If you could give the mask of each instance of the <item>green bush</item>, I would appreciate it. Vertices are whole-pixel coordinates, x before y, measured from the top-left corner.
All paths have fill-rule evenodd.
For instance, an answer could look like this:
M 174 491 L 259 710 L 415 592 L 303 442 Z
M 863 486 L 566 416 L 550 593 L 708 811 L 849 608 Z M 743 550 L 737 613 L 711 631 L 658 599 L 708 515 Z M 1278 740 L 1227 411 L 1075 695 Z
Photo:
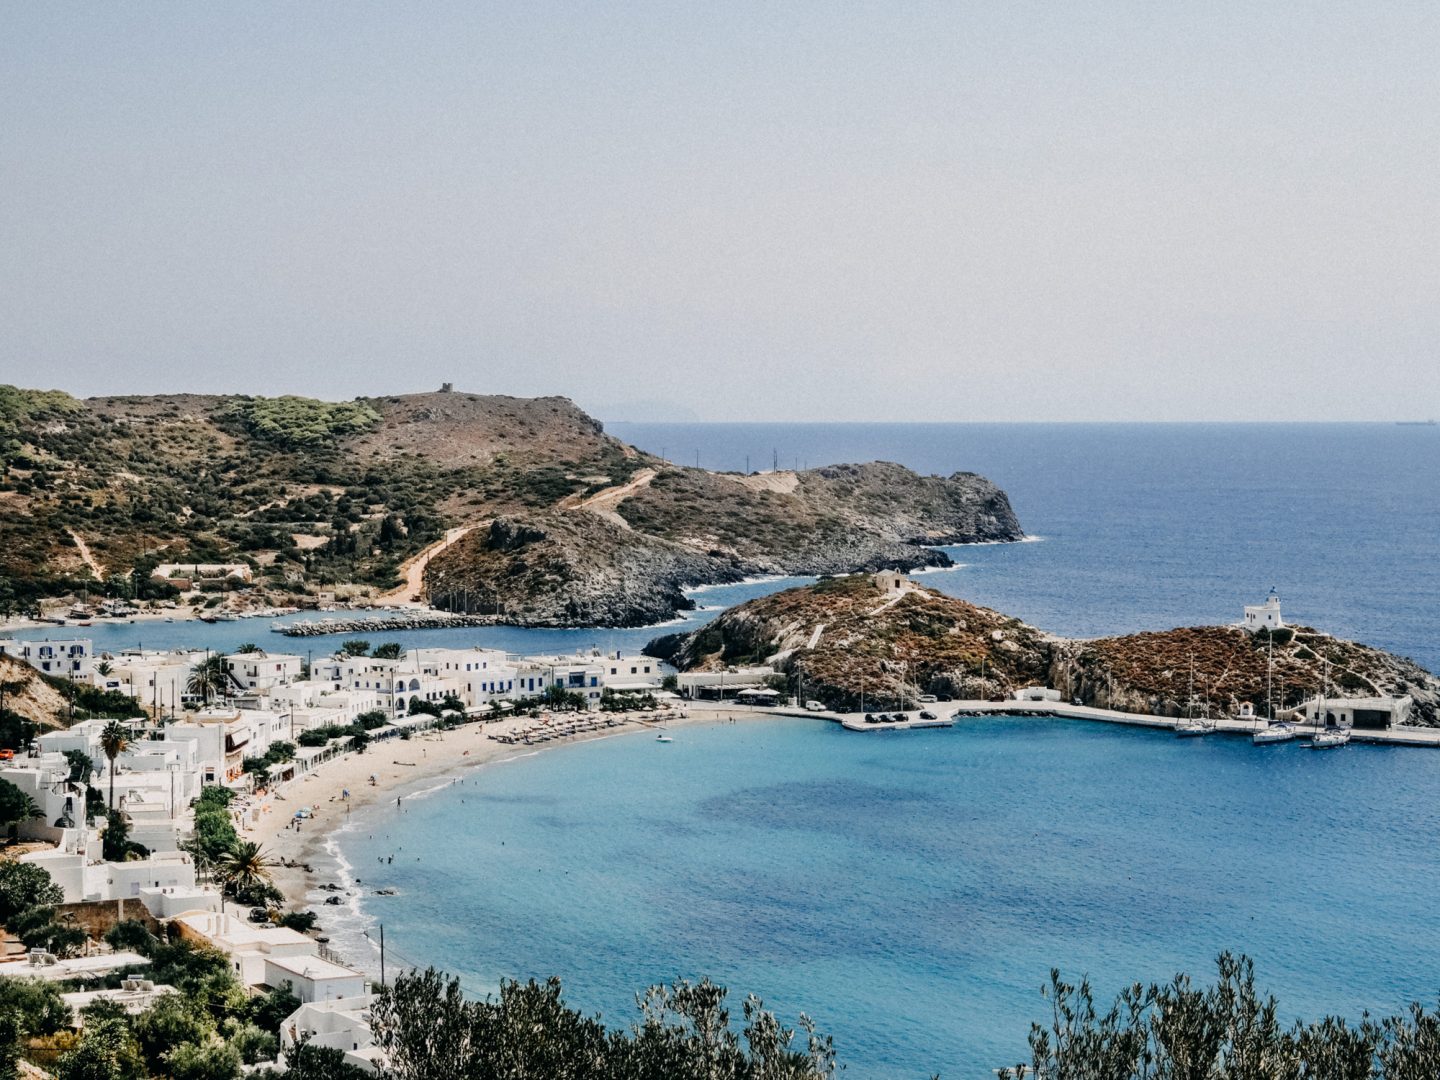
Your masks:
M 335 403 L 289 395 L 273 398 L 242 398 L 235 401 L 221 414 L 223 418 L 237 422 L 254 437 L 286 449 L 311 449 L 332 445 L 338 438 L 367 431 L 378 425 L 381 419 L 380 414 L 370 406 L 359 401 Z

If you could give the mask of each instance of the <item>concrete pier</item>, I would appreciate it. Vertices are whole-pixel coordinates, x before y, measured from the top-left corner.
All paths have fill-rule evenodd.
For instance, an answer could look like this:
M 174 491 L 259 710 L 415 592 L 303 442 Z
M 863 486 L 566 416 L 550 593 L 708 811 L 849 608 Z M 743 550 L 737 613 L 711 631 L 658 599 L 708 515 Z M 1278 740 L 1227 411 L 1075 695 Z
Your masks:
M 940 718 L 932 722 L 915 719 L 899 723 L 866 724 L 863 714 L 818 713 L 782 708 L 775 711 L 830 720 L 850 731 L 872 732 L 899 731 L 960 725 L 968 718 L 989 716 L 1044 717 L 1075 720 L 1085 720 L 1174 731 L 1185 719 L 1130 713 L 1088 706 L 1056 702 L 970 700 L 928 706 Z M 1440 728 L 1397 726 L 1387 729 L 1351 729 L 1351 743 L 1440 748 Z M 1219 718 L 1214 721 L 1217 735 L 1248 737 L 1264 725 L 1256 721 Z M 1294 723 L 1298 738 L 1302 740 L 1325 728 L 1314 724 Z

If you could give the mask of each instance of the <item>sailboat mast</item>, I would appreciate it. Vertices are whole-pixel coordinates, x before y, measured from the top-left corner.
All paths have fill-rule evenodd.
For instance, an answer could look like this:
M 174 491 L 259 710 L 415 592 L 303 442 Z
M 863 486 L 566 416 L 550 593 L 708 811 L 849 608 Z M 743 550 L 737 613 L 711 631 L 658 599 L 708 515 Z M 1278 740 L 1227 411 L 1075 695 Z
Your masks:
M 1269 646 L 1267 664 L 1267 682 L 1266 686 L 1267 704 L 1267 721 L 1273 724 L 1274 716 L 1272 688 L 1273 672 L 1273 632 L 1269 639 Z

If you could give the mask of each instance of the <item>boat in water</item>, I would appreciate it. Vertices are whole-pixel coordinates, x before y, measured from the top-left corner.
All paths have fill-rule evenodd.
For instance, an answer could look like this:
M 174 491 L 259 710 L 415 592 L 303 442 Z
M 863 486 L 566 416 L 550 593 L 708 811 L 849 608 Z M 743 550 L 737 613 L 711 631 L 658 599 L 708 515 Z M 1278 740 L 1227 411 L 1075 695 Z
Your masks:
M 1328 696 L 1329 670 L 1329 658 L 1327 654 L 1324 661 L 1324 673 L 1321 694 L 1317 700 L 1314 720 L 1317 726 L 1316 730 L 1311 736 L 1309 747 L 1317 750 L 1338 748 L 1347 745 L 1351 738 L 1351 732 L 1349 727 L 1328 723 L 1322 728 L 1318 726 L 1322 723 L 1322 718 L 1329 718 L 1326 709 L 1326 700 Z
M 1180 738 L 1191 738 L 1207 736 L 1217 731 L 1216 722 L 1209 717 L 1208 695 L 1203 717 L 1197 718 L 1193 715 L 1194 707 L 1194 662 L 1192 653 L 1191 660 L 1189 695 L 1186 720 L 1175 727 L 1175 735 Z
M 669 743 L 673 742 L 673 737 L 662 733 L 657 735 L 656 741 L 662 743 Z
M 1190 738 L 1201 737 L 1213 734 L 1218 730 L 1214 722 L 1207 722 L 1203 721 L 1188 722 L 1176 728 L 1175 733 L 1178 738 Z
M 1299 735 L 1295 725 L 1287 720 L 1276 721 L 1274 717 L 1274 700 L 1272 692 L 1273 676 L 1273 634 L 1270 639 L 1267 658 L 1266 703 L 1267 722 L 1265 727 L 1259 728 L 1252 733 L 1252 745 L 1270 745 L 1293 741 Z M 1282 681 L 1281 690 L 1282 708 L 1284 695 L 1284 685 Z
M 1297 738 L 1299 732 L 1294 725 L 1288 721 L 1271 722 L 1265 727 L 1253 732 L 1252 737 L 1252 743 L 1256 745 L 1268 745 L 1291 741 Z

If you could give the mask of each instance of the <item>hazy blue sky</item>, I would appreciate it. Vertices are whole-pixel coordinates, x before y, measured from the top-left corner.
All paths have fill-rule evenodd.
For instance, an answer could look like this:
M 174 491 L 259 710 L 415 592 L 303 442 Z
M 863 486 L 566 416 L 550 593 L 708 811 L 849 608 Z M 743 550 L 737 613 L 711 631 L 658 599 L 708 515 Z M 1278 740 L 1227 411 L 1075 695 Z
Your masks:
M 347 396 L 456 385 L 483 392 L 568 395 L 589 408 L 658 397 L 712 419 L 1386 418 L 1440 413 L 1440 6 L 1430 3 L 1326 3 L 652 4 L 64 4 L 0 4 L 0 380 L 89 394 L 183 390 Z

